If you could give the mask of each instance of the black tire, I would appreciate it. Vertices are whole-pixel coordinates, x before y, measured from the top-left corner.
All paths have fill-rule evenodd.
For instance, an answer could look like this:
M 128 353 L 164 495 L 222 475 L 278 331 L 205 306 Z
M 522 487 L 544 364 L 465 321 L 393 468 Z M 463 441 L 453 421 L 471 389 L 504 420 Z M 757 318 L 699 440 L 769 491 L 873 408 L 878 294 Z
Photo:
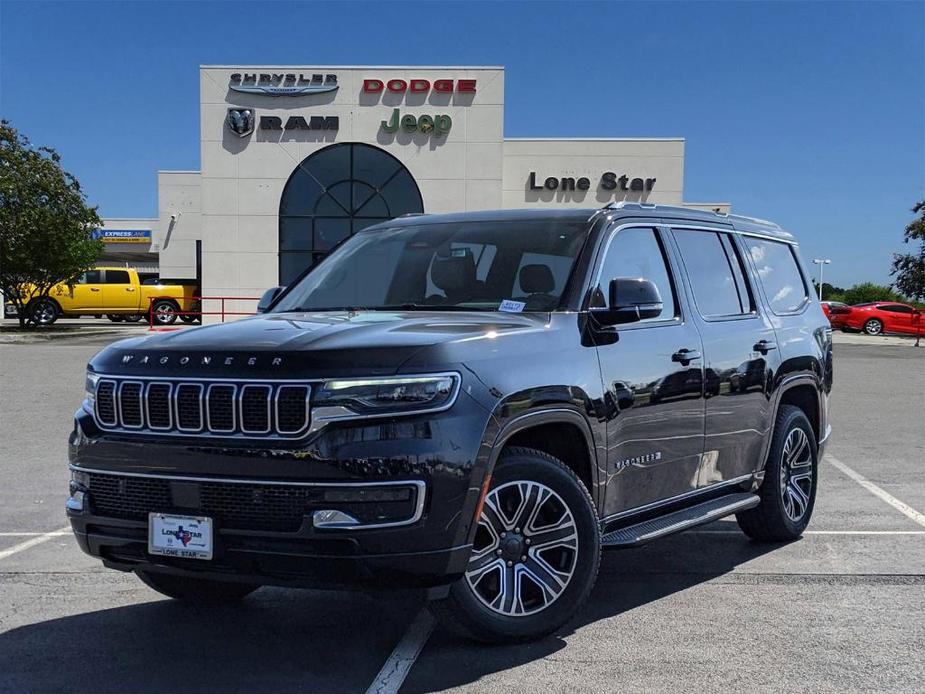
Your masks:
M 122 322 L 125 318 L 121 315 L 115 314 L 107 314 L 106 317 L 112 322 Z
M 868 320 L 864 323 L 863 330 L 867 335 L 881 335 L 883 332 L 883 324 L 881 320 L 876 318 L 873 318 Z
M 44 297 L 34 299 L 27 305 L 26 312 L 30 320 L 37 325 L 42 326 L 52 325 L 60 317 L 61 313 L 59 305 L 52 299 Z
M 813 511 L 818 480 L 818 452 L 816 438 L 810 422 L 802 410 L 792 405 L 781 405 L 777 416 L 763 483 L 758 491 L 761 501 L 757 507 L 736 514 L 737 522 L 744 533 L 753 539 L 763 541 L 790 541 L 798 538 L 808 525 Z M 804 460 L 802 449 L 796 451 L 797 444 L 788 448 L 790 440 L 798 441 L 805 437 L 807 453 Z M 801 510 L 798 517 L 794 517 L 796 510 Z
M 122 316 L 122 320 L 125 322 L 132 323 L 138 322 L 143 319 L 143 314 L 127 314 Z
M 181 321 L 187 324 L 193 324 L 199 320 L 199 316 L 193 315 L 181 315 L 180 318 Z
M 218 581 L 209 579 L 180 576 L 153 572 L 137 571 L 140 580 L 156 591 L 171 598 L 187 602 L 206 604 L 212 604 L 234 602 L 242 599 L 259 588 L 257 584 Z
M 494 471 L 469 565 L 471 570 L 451 587 L 447 598 L 433 603 L 433 611 L 445 626 L 472 639 L 489 643 L 507 643 L 532 641 L 552 633 L 572 618 L 588 596 L 596 580 L 600 562 L 601 540 L 598 516 L 589 492 L 571 469 L 554 457 L 534 449 L 513 447 L 504 451 Z M 492 521 L 501 519 L 495 508 L 511 508 L 506 499 L 516 494 L 523 504 L 515 506 L 510 516 L 513 520 L 502 545 L 501 535 L 490 529 Z M 522 614 L 503 614 L 507 601 L 503 596 L 503 576 L 520 576 L 515 598 L 511 599 L 510 610 L 523 610 Z M 531 577 L 545 573 L 547 581 L 554 578 L 553 564 L 559 569 L 559 576 L 570 573 L 554 597 Z M 542 549 L 530 538 L 540 538 L 545 531 L 560 545 Z M 528 505 L 544 489 L 554 492 L 538 504 Z M 483 572 L 472 584 L 470 577 L 477 575 L 475 567 L 481 560 Z M 493 592 L 498 594 L 497 610 L 489 605 Z M 553 531 L 548 528 L 565 523 L 560 531 Z M 524 517 L 528 518 L 522 527 L 514 527 Z M 530 489 L 525 496 L 520 492 L 524 488 Z
M 171 325 L 177 321 L 179 308 L 175 301 L 165 299 L 161 299 L 154 302 L 152 307 L 151 314 L 149 314 L 149 321 L 153 325 L 157 325 L 162 326 L 167 325 Z

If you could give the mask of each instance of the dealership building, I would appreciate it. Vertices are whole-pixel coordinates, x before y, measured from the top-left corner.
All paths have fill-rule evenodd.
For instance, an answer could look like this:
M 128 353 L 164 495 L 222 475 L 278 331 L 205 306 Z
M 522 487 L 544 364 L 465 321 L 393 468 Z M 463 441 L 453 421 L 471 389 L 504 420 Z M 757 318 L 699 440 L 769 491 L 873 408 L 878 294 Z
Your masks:
M 622 200 L 679 205 L 727 211 L 728 203 L 684 203 L 684 139 L 680 137 L 626 138 L 506 138 L 504 133 L 505 73 L 503 67 L 295 66 L 201 66 L 200 71 L 200 171 L 159 171 L 157 220 L 107 220 L 105 230 L 137 233 L 105 237 L 108 259 L 121 252 L 145 251 L 158 259 L 161 277 L 200 277 L 204 296 L 257 297 L 268 287 L 289 282 L 305 268 L 319 261 L 339 241 L 368 226 L 403 214 L 508 208 L 598 207 Z

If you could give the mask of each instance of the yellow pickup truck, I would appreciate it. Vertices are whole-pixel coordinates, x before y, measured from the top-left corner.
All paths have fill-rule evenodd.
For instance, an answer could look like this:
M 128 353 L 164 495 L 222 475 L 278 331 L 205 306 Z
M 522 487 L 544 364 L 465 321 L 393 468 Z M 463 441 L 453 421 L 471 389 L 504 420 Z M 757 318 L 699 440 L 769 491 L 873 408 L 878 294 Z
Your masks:
M 50 325 L 60 317 L 78 317 L 82 315 L 106 315 L 113 320 L 136 320 L 151 317 L 155 325 L 169 325 L 175 323 L 179 315 L 186 323 L 198 319 L 199 303 L 197 286 L 194 280 L 160 282 L 148 279 L 142 282 L 136 270 L 116 267 L 102 267 L 85 272 L 72 287 L 64 284 L 54 286 L 47 297 L 39 297 L 31 300 L 25 308 L 29 316 L 38 325 Z

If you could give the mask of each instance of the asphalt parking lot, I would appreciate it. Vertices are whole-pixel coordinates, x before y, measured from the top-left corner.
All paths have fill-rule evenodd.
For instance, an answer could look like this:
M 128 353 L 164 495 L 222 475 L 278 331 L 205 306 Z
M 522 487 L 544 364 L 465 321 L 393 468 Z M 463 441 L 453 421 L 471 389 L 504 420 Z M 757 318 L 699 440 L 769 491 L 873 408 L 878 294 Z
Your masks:
M 402 692 L 462 689 L 468 691 L 873 691 L 922 692 L 925 681 L 925 359 L 925 350 L 872 342 L 840 342 L 836 347 L 836 388 L 831 416 L 835 431 L 824 462 L 814 518 L 804 539 L 784 546 L 751 543 L 727 520 L 635 550 L 606 553 L 593 597 L 577 619 L 558 635 L 532 645 L 486 649 L 464 641 L 434 626 L 418 593 L 361 594 L 263 589 L 236 608 L 189 608 L 162 598 L 131 576 L 108 571 L 80 552 L 67 531 L 63 505 L 67 490 L 66 439 L 82 389 L 85 362 L 112 335 L 0 345 L 0 690 L 22 692 L 92 688 L 97 691 L 263 691 L 362 692 L 378 683 L 383 691 L 393 691 L 405 673 Z

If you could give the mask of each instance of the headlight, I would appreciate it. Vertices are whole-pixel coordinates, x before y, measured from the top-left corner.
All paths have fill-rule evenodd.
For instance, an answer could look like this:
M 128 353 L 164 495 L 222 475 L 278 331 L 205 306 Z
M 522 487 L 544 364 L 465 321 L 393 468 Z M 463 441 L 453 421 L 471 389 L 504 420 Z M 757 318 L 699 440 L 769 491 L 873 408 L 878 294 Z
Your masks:
M 100 375 L 91 371 L 87 371 L 85 385 L 84 402 L 84 406 L 87 411 L 92 413 L 95 403 L 95 396 L 97 384 L 100 379 Z
M 457 393 L 460 380 L 458 374 L 435 374 L 437 375 L 395 377 L 371 379 L 342 379 L 326 381 L 316 393 L 314 401 L 315 408 L 338 408 L 343 416 L 349 417 L 352 413 L 369 416 L 438 411 L 450 407 Z

